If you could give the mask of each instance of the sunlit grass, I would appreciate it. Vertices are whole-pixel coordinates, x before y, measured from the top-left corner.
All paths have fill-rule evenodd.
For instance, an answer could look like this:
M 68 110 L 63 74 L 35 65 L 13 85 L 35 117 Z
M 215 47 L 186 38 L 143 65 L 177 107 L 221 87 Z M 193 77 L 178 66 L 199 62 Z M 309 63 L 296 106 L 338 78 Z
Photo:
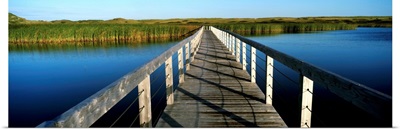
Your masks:
M 198 28 L 200 26 L 194 25 L 154 25 L 132 24 L 10 24 L 9 27 L 9 43 L 52 43 L 75 42 L 115 42 L 119 43 L 132 42 L 150 42 L 165 41 L 177 39 L 184 37 L 189 33 Z
M 221 24 L 215 25 L 216 27 L 228 30 L 244 35 L 260 35 L 267 34 L 288 33 L 297 33 L 315 31 L 321 31 L 342 30 L 349 30 L 356 29 L 357 26 L 352 24 L 332 24 L 326 23 L 322 24 L 316 23 L 284 23 L 282 24 Z

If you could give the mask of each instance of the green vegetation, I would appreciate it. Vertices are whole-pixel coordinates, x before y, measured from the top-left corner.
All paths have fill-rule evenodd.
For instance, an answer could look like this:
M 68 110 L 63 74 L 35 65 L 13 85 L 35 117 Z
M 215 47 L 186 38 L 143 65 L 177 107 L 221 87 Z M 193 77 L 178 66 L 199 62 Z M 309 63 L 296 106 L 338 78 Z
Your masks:
M 392 16 L 367 16 L 345 17 L 312 17 L 290 18 L 285 17 L 265 18 L 199 18 L 177 19 L 161 19 L 137 20 L 118 18 L 107 20 L 85 20 L 73 21 L 69 20 L 37 21 L 27 20 L 10 13 L 9 14 L 9 43 L 63 43 L 70 42 L 68 43 L 107 42 L 125 43 L 128 42 L 138 43 L 168 41 L 183 38 L 193 33 L 198 28 L 203 25 L 210 25 L 229 30 L 244 35 L 258 35 L 284 33 L 294 33 L 312 31 L 343 30 L 354 29 L 357 27 L 392 27 Z
M 154 25 L 132 24 L 9 24 L 9 43 L 54 43 L 77 42 L 114 42 L 121 43 L 132 42 L 136 43 L 145 42 L 154 42 L 175 40 L 180 38 L 185 37 L 194 30 L 200 26 L 190 25 Z
M 342 24 L 320 23 L 288 23 L 278 24 L 272 23 L 274 24 L 225 24 L 215 25 L 216 27 L 232 31 L 239 34 L 244 35 L 263 35 L 267 34 L 288 33 L 296 33 L 314 31 L 321 31 L 342 30 L 349 30 L 356 29 L 357 25 L 347 24 Z

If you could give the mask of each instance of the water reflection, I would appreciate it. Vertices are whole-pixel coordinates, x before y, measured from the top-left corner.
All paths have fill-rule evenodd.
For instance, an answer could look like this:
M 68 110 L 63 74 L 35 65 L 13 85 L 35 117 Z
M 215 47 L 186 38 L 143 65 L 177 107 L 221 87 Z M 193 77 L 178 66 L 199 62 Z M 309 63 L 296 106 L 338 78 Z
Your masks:
M 86 44 L 82 45 L 70 44 L 57 44 L 53 45 L 41 44 L 17 45 L 10 45 L 9 50 L 9 127 L 33 127 L 41 123 L 46 120 L 51 120 L 96 92 L 129 72 L 141 66 L 176 44 L 176 42 L 165 42 L 167 43 L 117 44 Z

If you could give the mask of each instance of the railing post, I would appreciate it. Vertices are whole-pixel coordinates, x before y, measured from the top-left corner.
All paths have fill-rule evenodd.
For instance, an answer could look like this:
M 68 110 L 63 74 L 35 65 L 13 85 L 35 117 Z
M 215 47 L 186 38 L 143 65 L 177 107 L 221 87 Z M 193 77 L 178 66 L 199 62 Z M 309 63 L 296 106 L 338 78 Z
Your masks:
M 232 55 L 234 55 L 235 57 L 236 51 L 236 47 L 235 49 L 236 43 L 236 36 L 235 38 L 232 34 L 232 46 L 231 44 L 232 48 Z
M 232 49 L 233 40 L 232 42 L 233 37 L 230 33 L 229 35 L 230 36 L 229 43 L 229 47 L 231 52 L 233 52 L 233 47 Z
M 228 33 L 224 32 L 225 34 L 225 46 L 228 47 L 228 37 L 229 39 Z
M 242 42 L 242 62 L 243 70 L 246 70 L 247 63 L 247 59 L 246 52 L 247 51 L 246 47 L 246 43 L 244 42 Z
M 251 82 L 254 82 L 252 83 L 256 82 L 256 49 L 253 47 L 251 47 Z
M 266 104 L 268 105 L 272 105 L 273 93 L 273 58 L 271 58 L 271 57 L 267 55 L 266 58 L 266 65 L 265 63 L 266 67 Z
M 152 120 L 151 105 L 150 80 L 150 76 L 146 74 L 146 78 L 138 84 L 139 103 L 139 111 L 140 127 L 152 127 Z
M 190 61 L 191 63 L 194 59 L 194 53 L 196 45 L 196 41 L 195 38 L 191 40 L 190 43 Z
M 225 32 L 221 32 L 223 33 L 223 42 L 226 47 L 227 44 L 226 40 L 227 38 L 226 33 Z
M 240 42 L 241 42 L 237 37 L 236 40 L 236 61 L 239 62 L 240 62 Z
M 183 61 L 183 47 L 179 49 L 178 52 L 178 64 L 179 78 L 179 83 L 183 83 L 184 81 L 184 76 Z
M 301 122 L 300 127 L 304 128 L 308 128 L 311 127 L 311 119 L 312 107 L 312 103 L 313 81 L 306 77 L 300 74 L 300 82 L 299 82 L 301 86 L 300 86 L 302 100 L 301 98 Z
M 224 45 L 225 45 L 225 33 L 223 32 L 221 32 L 222 38 L 222 40 L 221 40 Z
M 225 46 L 228 47 L 228 36 L 229 37 L 227 33 L 225 32 L 224 31 L 225 35 Z M 230 48 L 228 48 L 228 49 L 229 49 Z
M 167 105 L 169 105 L 173 104 L 174 100 L 173 91 L 173 71 L 172 56 L 166 60 L 165 65 L 166 84 L 166 93 Z
M 190 42 L 189 42 L 185 44 L 185 53 L 186 53 L 185 57 L 186 71 L 190 70 L 190 63 L 189 59 L 190 55 L 190 51 L 189 53 L 190 49 L 189 46 Z
M 197 53 L 199 42 L 197 39 L 195 42 L 194 50 L 193 48 L 194 52 L 193 50 L 192 60 L 191 61 L 195 60 L 194 59 L 194 57 Z
M 228 47 L 228 39 L 229 37 L 228 33 L 224 32 L 225 34 L 225 46 Z
M 231 50 L 231 41 L 230 38 L 231 40 L 231 35 L 229 33 L 228 35 L 227 47 L 229 50 L 230 52 Z

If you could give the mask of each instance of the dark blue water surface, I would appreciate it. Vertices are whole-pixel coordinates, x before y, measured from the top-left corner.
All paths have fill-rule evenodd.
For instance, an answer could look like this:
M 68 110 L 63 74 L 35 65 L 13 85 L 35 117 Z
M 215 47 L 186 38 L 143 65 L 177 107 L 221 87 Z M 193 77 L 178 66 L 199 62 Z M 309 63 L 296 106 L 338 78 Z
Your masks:
M 392 28 L 359 28 L 355 30 L 329 31 L 307 33 L 287 34 L 283 34 L 271 36 L 261 36 L 247 37 L 253 40 L 290 55 L 304 61 L 352 80 L 389 95 L 392 95 Z M 313 100 L 312 127 L 374 127 L 391 126 L 391 119 L 383 120 L 376 119 L 367 113 L 328 91 L 317 83 L 314 85 Z M 289 126 L 296 127 L 300 126 L 299 89 L 298 84 L 299 74 L 276 61 L 274 63 L 274 97 L 273 105 Z M 265 88 L 265 73 L 262 72 L 265 70 L 265 54 L 261 54 L 261 52 L 257 51 L 257 73 L 257 83 L 264 92 Z M 250 70 L 250 64 L 247 69 Z M 250 54 L 249 49 L 247 54 Z M 250 62 L 249 57 L 247 62 Z
M 288 34 L 283 34 L 274 36 L 260 37 L 251 37 L 249 38 L 275 49 L 307 62 L 327 70 L 338 74 L 387 94 L 392 95 L 392 28 L 359 28 L 355 30 L 335 31 L 318 32 L 314 33 Z
M 172 46 L 177 42 L 169 42 L 171 43 L 149 44 L 139 44 L 117 45 L 97 46 L 99 45 L 81 47 L 77 46 L 43 46 L 38 48 L 32 47 L 21 47 L 9 50 L 9 127 L 32 127 L 36 126 L 44 121 L 53 119 L 104 87 L 118 79 L 129 72 L 145 64 Z

